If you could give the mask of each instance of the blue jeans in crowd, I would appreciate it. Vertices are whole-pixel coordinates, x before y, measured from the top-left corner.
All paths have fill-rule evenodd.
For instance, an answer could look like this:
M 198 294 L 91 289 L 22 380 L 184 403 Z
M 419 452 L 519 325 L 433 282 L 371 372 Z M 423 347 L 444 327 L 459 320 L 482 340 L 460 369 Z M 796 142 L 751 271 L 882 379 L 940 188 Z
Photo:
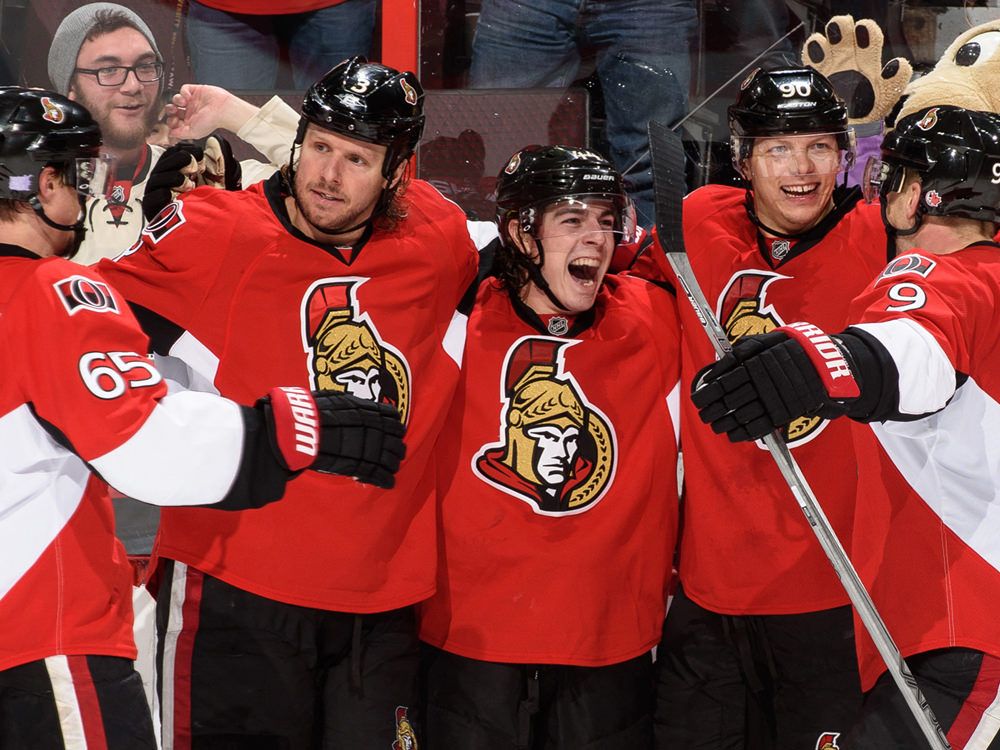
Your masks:
M 624 172 L 643 227 L 654 223 L 652 187 L 646 127 L 650 119 L 671 124 L 685 115 L 690 74 L 689 39 L 697 27 L 695 0 L 483 0 L 474 42 L 469 85 L 474 88 L 511 88 L 566 87 L 576 78 L 582 46 L 596 49 L 596 67 L 605 99 L 610 157 L 617 168 Z
M 280 15 L 234 14 L 217 10 L 191 0 L 186 21 L 187 42 L 195 81 L 220 86 L 230 90 L 273 90 L 277 85 L 280 41 L 287 42 L 295 89 L 305 90 L 335 65 L 348 57 L 370 54 L 376 13 L 376 0 L 350 0 L 311 12 Z

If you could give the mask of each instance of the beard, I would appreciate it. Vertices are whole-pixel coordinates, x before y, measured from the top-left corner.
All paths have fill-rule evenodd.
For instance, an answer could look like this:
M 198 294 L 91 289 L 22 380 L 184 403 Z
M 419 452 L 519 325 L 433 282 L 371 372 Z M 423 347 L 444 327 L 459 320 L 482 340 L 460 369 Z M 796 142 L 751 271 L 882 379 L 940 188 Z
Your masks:
M 369 221 L 374 210 L 374 205 L 363 205 L 359 207 L 349 208 L 334 221 L 323 217 L 310 205 L 299 197 L 313 187 L 325 192 L 335 192 L 325 190 L 323 184 L 303 185 L 300 178 L 300 173 L 296 172 L 294 176 L 293 196 L 301 214 L 308 223 L 317 231 L 333 237 L 347 232 L 356 230 Z
M 145 144 L 153 129 L 158 119 L 157 101 L 155 97 L 145 103 L 146 109 L 144 115 L 127 126 L 121 127 L 113 123 L 111 117 L 114 107 L 110 102 L 99 104 L 92 101 L 81 91 L 76 92 L 77 101 L 89 110 L 101 129 L 104 146 L 111 149 L 125 151 L 134 150 Z M 139 103 L 143 100 L 136 98 Z

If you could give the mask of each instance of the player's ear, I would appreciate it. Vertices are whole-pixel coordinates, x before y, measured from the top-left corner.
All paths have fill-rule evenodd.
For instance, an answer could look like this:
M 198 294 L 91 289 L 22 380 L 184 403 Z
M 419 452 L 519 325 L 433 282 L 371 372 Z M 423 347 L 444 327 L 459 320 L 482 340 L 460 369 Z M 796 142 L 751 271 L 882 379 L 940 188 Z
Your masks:
M 51 166 L 47 166 L 39 173 L 38 182 L 38 191 L 40 198 L 47 199 L 59 188 L 65 184 L 62 174 L 58 170 Z

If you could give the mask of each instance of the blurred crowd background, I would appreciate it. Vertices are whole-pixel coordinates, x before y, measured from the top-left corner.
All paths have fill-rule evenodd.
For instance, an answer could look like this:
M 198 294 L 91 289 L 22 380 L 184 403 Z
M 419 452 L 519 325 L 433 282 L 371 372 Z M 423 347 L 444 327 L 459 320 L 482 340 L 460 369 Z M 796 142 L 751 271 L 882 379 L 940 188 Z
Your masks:
M 900 54 L 911 60 L 918 75 L 931 67 L 951 40 L 968 27 L 1000 16 L 997 0 L 499 0 L 339 0 L 274 0 L 132 0 L 122 3 L 141 15 L 155 35 L 164 64 L 165 97 L 187 82 L 215 83 L 259 105 L 276 92 L 297 109 L 303 89 L 334 62 L 355 53 L 417 72 L 427 92 L 427 124 L 416 170 L 477 218 L 492 218 L 491 193 L 496 174 L 509 154 L 528 143 L 586 145 L 609 155 L 628 178 L 641 214 L 649 225 L 649 180 L 644 138 L 645 124 L 651 117 L 679 125 L 687 146 L 689 187 L 732 180 L 724 113 L 745 74 L 756 65 L 797 64 L 803 40 L 835 14 L 875 19 L 886 32 L 885 60 Z M 0 0 L 0 82 L 47 87 L 46 57 L 55 27 L 83 0 Z M 250 148 L 233 139 L 236 150 Z

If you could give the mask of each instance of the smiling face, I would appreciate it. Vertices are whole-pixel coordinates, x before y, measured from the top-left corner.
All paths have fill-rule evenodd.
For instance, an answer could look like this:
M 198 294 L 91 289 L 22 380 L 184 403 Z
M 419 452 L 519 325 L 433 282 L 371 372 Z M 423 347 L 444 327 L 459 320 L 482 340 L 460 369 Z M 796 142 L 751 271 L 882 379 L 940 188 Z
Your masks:
M 302 144 L 295 171 L 295 211 L 290 211 L 294 225 L 313 239 L 340 244 L 348 244 L 361 237 L 363 228 L 342 232 L 370 218 L 386 183 L 381 171 L 386 152 L 385 146 L 352 139 L 309 124 Z M 400 177 L 405 164 L 401 164 L 397 170 L 396 180 Z
M 73 75 L 67 97 L 84 105 L 100 125 L 106 150 L 127 159 L 143 146 L 156 120 L 160 80 L 147 83 L 139 82 L 133 71 L 129 72 L 124 82 L 117 86 L 100 86 L 95 75 L 77 72 Z M 157 58 L 146 37 L 133 27 L 123 27 L 84 42 L 77 56 L 76 68 L 95 69 L 113 66 L 133 66 L 138 64 L 155 62 Z
M 838 175 L 843 168 L 843 157 L 834 134 L 809 134 L 756 139 L 749 158 L 743 162 L 744 173 L 751 180 L 756 213 L 763 224 L 785 234 L 798 234 L 815 226 L 833 207 L 832 197 Z
M 593 305 L 610 262 L 615 243 L 615 209 L 609 200 L 588 200 L 584 202 L 571 199 L 546 206 L 538 225 L 537 236 L 544 250 L 544 261 L 541 271 L 553 294 L 567 307 L 562 311 L 532 282 L 526 284 L 523 301 L 538 314 L 581 313 L 590 309 Z M 530 254 L 537 256 L 537 249 L 534 238 L 521 233 Z M 512 225 L 511 233 L 519 231 Z

